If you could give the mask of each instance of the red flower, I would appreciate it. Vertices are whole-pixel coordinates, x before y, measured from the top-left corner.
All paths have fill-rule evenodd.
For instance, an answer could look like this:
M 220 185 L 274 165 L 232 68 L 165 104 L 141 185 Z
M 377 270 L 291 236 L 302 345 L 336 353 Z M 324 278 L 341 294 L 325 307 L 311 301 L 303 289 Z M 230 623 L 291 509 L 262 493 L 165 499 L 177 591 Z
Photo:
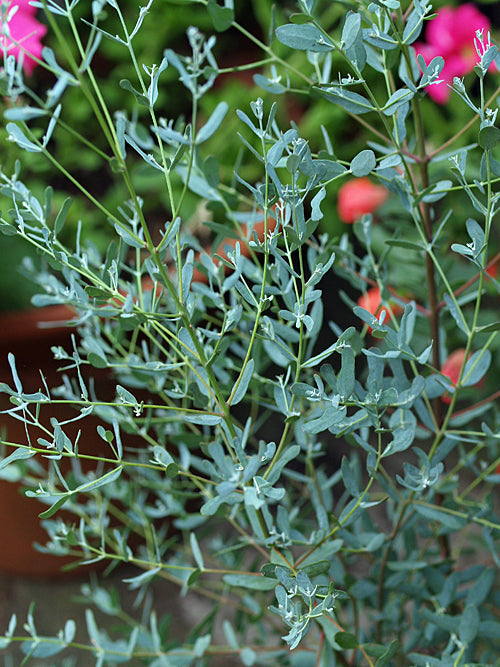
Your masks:
M 378 208 L 385 202 L 389 195 L 388 191 L 385 187 L 372 183 L 368 178 L 363 177 L 351 180 L 342 185 L 339 190 L 337 204 L 337 208 L 339 217 L 342 222 L 349 224 L 353 223 L 365 214 L 374 212 Z
M 429 94 L 436 102 L 443 104 L 447 102 L 450 94 L 449 84 L 453 82 L 454 77 L 462 77 L 473 69 L 479 59 L 475 49 L 474 41 L 477 30 L 484 30 L 485 37 L 490 27 L 490 21 L 472 3 L 465 3 L 457 7 L 444 7 L 437 11 L 437 16 L 428 25 L 426 33 L 427 40 L 426 44 L 419 43 L 415 45 L 416 52 L 424 57 L 427 64 L 436 56 L 442 56 L 446 62 L 439 76 L 442 82 L 428 86 L 427 90 Z
M 450 354 L 441 367 L 441 373 L 445 376 L 455 385 L 457 385 L 459 380 L 461 369 L 464 364 L 465 354 L 465 348 L 459 348 Z M 447 391 L 441 398 L 444 403 L 449 404 L 451 403 L 451 396 Z
M 496 279 L 498 278 L 499 268 L 499 261 L 497 261 L 492 264 L 486 269 L 486 272 L 491 278 Z
M 40 59 L 43 46 L 41 40 L 47 32 L 47 27 L 35 19 L 36 8 L 30 5 L 27 0 L 11 0 L 9 7 L 9 12 L 13 7 L 18 6 L 17 10 L 8 22 L 10 37 L 3 35 L 0 36 L 0 48 L 6 47 L 8 54 L 19 58 L 20 53 L 24 53 L 23 67 L 27 75 L 33 74 L 32 73 L 37 64 L 35 60 L 30 55 Z
M 396 316 L 401 313 L 403 309 L 398 304 L 392 303 L 388 306 L 382 305 L 381 293 L 379 287 L 374 287 L 367 290 L 367 292 L 360 296 L 357 301 L 357 305 L 363 308 L 377 318 L 380 313 L 384 308 L 389 316 L 392 312 L 392 315 Z M 369 328 L 370 332 L 371 328 Z

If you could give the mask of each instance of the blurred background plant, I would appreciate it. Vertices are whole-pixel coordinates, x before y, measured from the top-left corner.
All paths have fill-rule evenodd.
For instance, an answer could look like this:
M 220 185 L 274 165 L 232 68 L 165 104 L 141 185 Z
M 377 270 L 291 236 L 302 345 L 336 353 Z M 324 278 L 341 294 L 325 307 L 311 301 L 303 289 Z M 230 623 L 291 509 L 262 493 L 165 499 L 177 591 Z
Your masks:
M 273 42 L 273 55 L 262 52 L 249 35 L 268 43 L 270 25 L 282 23 L 294 8 L 272 6 L 262 0 L 247 0 L 236 7 L 236 21 L 243 31 L 234 27 L 220 33 L 214 52 L 219 66 L 219 75 L 211 95 L 200 100 L 200 117 L 208 117 L 221 100 L 226 100 L 230 107 L 247 104 L 259 93 L 266 103 L 276 94 L 283 95 L 277 117 L 281 123 L 297 122 L 313 146 L 319 148 L 323 143 L 322 127 L 335 127 L 339 142 L 333 141 L 332 149 L 339 160 L 348 160 L 358 142 L 377 141 L 377 137 L 337 107 L 333 107 L 319 96 L 310 96 L 297 74 L 308 67 L 307 60 L 319 58 L 296 51 L 291 54 L 281 45 Z M 463 134 L 464 145 L 474 142 L 474 127 L 469 123 L 466 104 L 459 107 L 449 100 L 446 84 L 455 76 L 470 75 L 476 55 L 470 45 L 474 37 L 473 24 L 489 30 L 496 11 L 495 2 L 482 4 L 438 2 L 434 4 L 440 17 L 418 43 L 417 50 L 427 57 L 441 49 L 450 69 L 443 84 L 431 87 L 431 99 L 423 101 L 423 120 L 429 145 L 440 146 L 440 137 Z M 114 178 L 110 166 L 103 167 L 99 150 L 106 150 L 99 127 L 83 99 L 80 87 L 70 86 L 65 95 L 66 126 L 82 132 L 93 148 L 81 146 L 76 135 L 66 131 L 53 145 L 54 158 L 76 177 L 81 184 L 94 192 L 107 208 L 115 208 L 124 198 L 123 184 Z M 73 196 L 78 192 L 52 163 L 35 153 L 26 158 L 16 154 L 4 128 L 0 135 L 3 168 L 8 172 L 18 158 L 39 197 L 49 183 L 54 189 L 55 202 L 60 205 L 67 195 L 75 197 L 65 229 L 67 243 L 74 243 L 79 221 L 85 219 L 84 237 L 103 250 L 112 238 L 112 228 L 102 215 L 88 215 L 89 206 L 84 199 Z M 149 10 L 154 22 L 165 27 L 150 34 L 138 32 L 134 39 L 137 50 L 150 62 L 157 60 L 165 47 L 178 48 L 183 42 L 186 30 L 193 21 L 203 31 L 213 30 L 212 20 L 202 3 L 167 2 L 153 3 Z M 121 57 L 121 45 L 109 38 L 100 45 L 95 64 L 95 72 L 104 97 L 113 109 L 123 109 L 129 104 L 134 73 L 132 64 Z M 18 281 L 15 269 L 24 253 L 32 254 L 27 245 L 4 237 L 1 246 L 7 269 L 1 276 L 0 309 L 8 310 L 27 305 L 34 291 L 27 280 Z M 14 40 L 30 34 L 25 46 L 39 59 L 43 43 L 50 50 L 56 46 L 54 32 L 47 35 L 45 26 L 28 0 L 20 0 L 11 29 Z M 133 170 L 140 180 L 150 227 L 161 226 L 169 207 L 160 174 L 137 157 Z M 213 137 L 213 144 L 221 179 L 229 182 L 236 166 L 249 181 L 256 177 L 255 165 L 242 163 L 243 147 L 235 141 Z M 173 72 L 166 71 L 165 86 L 159 93 L 158 105 L 168 116 L 182 121 L 191 111 Z M 319 226 L 333 238 L 345 234 L 344 219 L 336 204 L 337 184 L 324 204 L 325 215 Z M 318 2 L 315 9 L 327 31 L 340 26 L 349 4 Z M 52 74 L 43 67 L 36 67 L 36 59 L 25 58 L 24 69 L 37 96 L 53 84 Z M 196 196 L 191 196 L 191 224 L 204 238 L 208 232 L 201 223 L 206 216 L 217 216 L 218 211 L 200 209 Z M 287 53 L 289 84 L 282 82 L 272 60 Z M 408 283 L 415 284 L 415 272 L 399 271 L 391 280 L 406 289 Z M 120 4 L 125 20 L 130 21 L 136 12 L 135 0 L 123 0 Z M 334 55 L 323 66 L 325 76 L 344 67 L 339 57 Z M 382 210 L 396 227 L 401 211 L 389 201 Z M 111 35 L 118 34 L 120 27 L 119 20 L 104 6 Z M 370 71 L 367 80 L 376 93 L 383 84 L 375 71 Z M 136 110 L 139 133 L 147 115 L 147 108 L 138 104 Z M 237 137 L 238 119 L 227 119 L 228 137 Z M 86 11 L 80 3 L 74 7 L 75 21 L 80 20 Z M 460 204 L 469 215 L 474 211 L 465 194 Z M 277 76 L 275 84 L 266 83 L 263 90 L 254 83 L 255 73 L 260 84 Z M 494 83 L 486 82 L 485 95 L 492 94 Z M 433 168 L 438 175 L 440 163 L 434 162 Z M 10 45 L 9 52 L 16 56 L 17 50 Z M 451 29 L 460 25 L 460 35 Z M 450 224 L 450 239 L 454 231 Z

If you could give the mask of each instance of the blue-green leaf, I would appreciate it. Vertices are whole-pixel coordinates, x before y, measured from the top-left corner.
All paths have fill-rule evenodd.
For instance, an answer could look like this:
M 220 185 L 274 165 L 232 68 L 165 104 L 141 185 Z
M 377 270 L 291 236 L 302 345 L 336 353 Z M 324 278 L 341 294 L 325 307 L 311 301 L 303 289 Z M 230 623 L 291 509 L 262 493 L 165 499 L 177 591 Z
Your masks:
M 45 643 L 42 636 L 35 639 L 26 641 L 21 644 L 21 649 L 24 654 L 34 658 L 46 658 L 54 656 L 64 650 L 66 646 L 64 641 L 62 639 L 54 641 L 52 638 Z
M 439 522 L 449 530 L 460 530 L 467 522 L 467 518 L 460 517 L 453 514 L 448 513 L 443 509 L 433 506 L 416 503 L 414 505 L 415 511 L 428 519 Z
M 13 462 L 17 460 L 24 460 L 30 458 L 36 453 L 27 448 L 20 448 L 14 450 L 10 455 L 0 461 L 0 471 L 6 467 Z
M 415 3 L 416 5 L 415 9 L 410 14 L 407 19 L 403 33 L 403 43 L 408 45 L 413 43 L 419 36 L 422 30 L 425 14 L 420 6 L 420 3 Z
M 341 39 L 343 47 L 346 50 L 355 44 L 359 37 L 361 26 L 361 15 L 358 13 L 353 11 L 349 11 L 346 16 Z
M 47 110 L 36 107 L 25 106 L 23 107 L 13 107 L 9 108 L 4 111 L 4 116 L 7 120 L 16 121 L 24 121 L 24 122 L 47 115 Z
M 200 144 L 210 138 L 218 129 L 223 121 L 228 109 L 228 104 L 224 101 L 219 103 L 206 123 L 201 128 L 196 137 L 196 144 Z
M 408 102 L 413 98 L 414 94 L 412 91 L 407 88 L 403 88 L 394 92 L 386 103 L 382 110 L 385 115 L 389 116 L 395 113 L 400 107 Z
M 249 574 L 237 573 L 239 574 L 226 574 L 223 578 L 224 582 L 230 586 L 240 587 L 255 590 L 269 591 L 274 589 L 276 585 L 276 580 L 271 578 L 265 577 L 260 574 L 253 575 Z
M 350 463 L 348 458 L 344 456 L 341 463 L 342 480 L 347 491 L 355 498 L 359 497 L 360 493 L 358 483 L 355 477 Z
M 464 370 L 462 386 L 474 386 L 484 377 L 491 363 L 492 356 L 490 350 L 477 350 L 467 362 Z
M 363 177 L 368 175 L 376 166 L 376 158 L 374 152 L 368 148 L 358 153 L 351 162 L 350 167 L 352 174 L 357 177 Z
M 444 294 L 444 300 L 448 308 L 450 313 L 455 321 L 459 329 L 465 333 L 469 332 L 468 331 L 467 325 L 463 316 L 462 312 L 453 300 L 448 294 Z
M 140 249 L 144 249 L 146 244 L 134 234 L 130 231 L 121 225 L 116 222 L 114 226 L 117 233 L 124 241 L 127 245 L 131 247 Z
M 355 384 L 355 358 L 353 348 L 349 346 L 347 346 L 342 349 L 341 356 L 341 367 L 337 379 L 337 390 L 343 399 L 344 400 L 348 400 L 351 396 L 354 390 Z
M 201 412 L 199 413 L 184 413 L 182 416 L 182 420 L 186 422 L 195 424 L 211 426 L 219 424 L 222 420 L 222 416 L 211 414 L 206 414 Z
M 248 388 L 251 379 L 253 375 L 254 367 L 255 363 L 253 359 L 250 359 L 247 364 L 239 380 L 239 383 L 235 390 L 231 401 L 231 405 L 234 405 L 240 402 L 244 397 Z
M 199 569 L 203 571 L 204 569 L 204 562 L 202 554 L 195 533 L 191 532 L 190 535 L 190 544 L 193 556 Z
M 168 478 L 173 478 L 178 474 L 179 468 L 178 464 L 174 460 L 170 453 L 160 445 L 156 445 L 153 450 L 154 460 L 161 464 L 165 469 L 166 474 Z
M 29 152 L 42 152 L 42 147 L 34 143 L 27 138 L 19 126 L 14 123 L 7 123 L 6 127 L 8 134 L 8 140 L 14 142 L 21 148 Z
M 468 604 L 466 607 L 459 624 L 458 633 L 460 640 L 466 645 L 471 643 L 476 637 L 478 633 L 480 625 L 480 617 L 476 606 L 472 604 Z
M 304 424 L 303 428 L 307 433 L 316 434 L 327 430 L 332 426 L 342 421 L 346 415 L 346 407 L 337 407 L 329 406 L 319 418 L 309 421 Z
M 319 29 L 311 23 L 305 24 L 288 24 L 280 26 L 276 29 L 276 38 L 283 44 L 297 50 L 303 50 L 317 52 L 322 52 L 334 50 L 334 45 L 326 39 Z
M 368 99 L 357 93 L 346 90 L 342 87 L 337 86 L 333 86 L 325 89 L 321 89 L 322 96 L 345 109 L 347 111 L 356 115 L 364 114 L 375 110 L 375 108 Z

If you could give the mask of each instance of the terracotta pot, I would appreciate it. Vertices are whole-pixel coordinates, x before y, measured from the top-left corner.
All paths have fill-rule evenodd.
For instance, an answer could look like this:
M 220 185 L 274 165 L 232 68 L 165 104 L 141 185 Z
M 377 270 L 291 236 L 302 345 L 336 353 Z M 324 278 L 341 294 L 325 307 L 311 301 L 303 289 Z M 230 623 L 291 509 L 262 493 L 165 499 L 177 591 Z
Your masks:
M 25 392 L 35 392 L 43 387 L 40 374 L 42 370 L 48 387 L 60 385 L 60 376 L 57 370 L 61 363 L 54 360 L 51 348 L 58 345 L 71 350 L 71 334 L 75 331 L 64 323 L 73 318 L 73 310 L 64 306 L 51 306 L 45 308 L 0 314 L 0 381 L 13 386 L 12 373 L 8 361 L 8 354 L 13 353 L 16 359 L 16 368 Z M 47 541 L 47 534 L 40 524 L 38 514 L 45 508 L 34 499 L 26 498 L 20 485 L 0 479 L 0 541 L 4 546 L 0 551 L 0 572 L 28 576 L 53 576 L 61 574 L 61 568 L 72 560 L 38 552 L 32 547 L 35 542 L 43 544 Z M 84 430 L 84 436 L 80 440 L 79 451 L 86 454 L 99 454 L 106 445 L 95 432 L 100 420 L 91 416 L 83 421 L 65 427 L 65 431 L 71 439 L 80 430 Z M 7 394 L 0 394 L 0 436 L 5 441 L 27 443 L 24 423 L 1 412 L 11 407 Z M 48 425 L 52 416 L 62 421 L 75 415 L 74 409 L 69 406 L 42 405 L 40 409 L 41 422 Z M 97 394 L 113 398 L 115 385 L 106 372 L 93 370 L 92 376 L 97 376 Z M 216 252 L 221 258 L 228 258 L 224 247 L 235 247 L 238 239 L 225 239 Z M 265 229 L 264 221 L 258 221 L 253 228 L 262 242 Z M 196 268 L 192 280 L 196 282 L 206 282 L 206 276 Z M 29 432 L 33 442 L 45 434 L 38 429 L 30 428 Z M 250 249 L 241 238 L 241 254 L 249 257 Z M 268 228 L 273 230 L 277 222 L 269 217 Z M 152 287 L 145 279 L 145 288 Z M 64 516 L 64 510 L 59 514 Z
M 57 369 L 62 363 L 54 360 L 50 347 L 60 345 L 69 350 L 71 345 L 70 336 L 74 330 L 63 323 L 74 316 L 71 310 L 63 305 L 19 312 L 0 314 L 0 381 L 13 386 L 12 374 L 8 361 L 8 353 L 15 354 L 17 371 L 25 392 L 35 392 L 43 387 L 40 374 L 41 369 L 49 387 L 62 384 Z M 46 507 L 35 500 L 26 497 L 20 484 L 0 480 L 0 538 L 2 545 L 0 552 L 0 571 L 9 574 L 39 576 L 53 576 L 59 574 L 62 567 L 71 560 L 34 551 L 33 542 L 44 544 L 47 540 L 47 534 L 40 524 L 38 515 Z M 90 417 L 83 422 L 76 422 L 72 430 L 69 425 L 64 428 L 69 437 L 75 437 L 78 430 L 84 428 L 85 435 L 81 440 L 80 452 L 88 454 L 97 454 L 106 445 L 95 432 L 99 419 Z M 3 440 L 25 444 L 27 440 L 24 423 L 8 415 L 0 413 L 0 434 Z M 74 407 L 46 405 L 40 407 L 40 419 L 43 424 L 50 425 L 50 417 L 54 416 L 61 421 L 75 416 Z M 0 394 L 0 412 L 12 406 L 6 394 Z M 32 441 L 36 443 L 38 437 L 45 435 L 40 429 L 30 427 L 29 432 Z M 103 382 L 107 382 L 111 391 L 111 378 L 103 377 Z

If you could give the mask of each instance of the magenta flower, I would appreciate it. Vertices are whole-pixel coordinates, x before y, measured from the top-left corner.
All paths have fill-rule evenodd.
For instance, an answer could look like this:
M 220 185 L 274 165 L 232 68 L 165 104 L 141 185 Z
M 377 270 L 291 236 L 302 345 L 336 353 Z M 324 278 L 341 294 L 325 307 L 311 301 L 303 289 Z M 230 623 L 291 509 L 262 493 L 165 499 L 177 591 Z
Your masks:
M 14 55 L 17 59 L 22 51 L 24 54 L 23 67 L 27 75 L 31 75 L 37 63 L 30 55 L 40 59 L 43 46 L 41 40 L 47 32 L 47 27 L 35 19 L 36 8 L 30 5 L 28 0 L 12 0 L 9 5 L 9 12 L 14 5 L 19 7 L 8 23 L 10 32 L 10 37 L 0 36 L 0 46 L 2 49 L 6 48 L 9 55 Z
M 473 69 L 479 58 L 475 50 L 474 41 L 477 30 L 484 30 L 485 37 L 490 27 L 490 21 L 472 3 L 466 3 L 456 7 L 444 7 L 438 10 L 436 18 L 429 22 L 426 33 L 427 40 L 426 44 L 421 43 L 415 44 L 416 53 L 422 55 L 427 64 L 436 56 L 442 56 L 445 61 L 445 65 L 440 75 L 441 83 L 433 84 L 428 87 L 428 93 L 437 102 L 444 105 L 447 101 L 451 92 L 448 84 L 452 84 L 454 77 L 462 77 Z

